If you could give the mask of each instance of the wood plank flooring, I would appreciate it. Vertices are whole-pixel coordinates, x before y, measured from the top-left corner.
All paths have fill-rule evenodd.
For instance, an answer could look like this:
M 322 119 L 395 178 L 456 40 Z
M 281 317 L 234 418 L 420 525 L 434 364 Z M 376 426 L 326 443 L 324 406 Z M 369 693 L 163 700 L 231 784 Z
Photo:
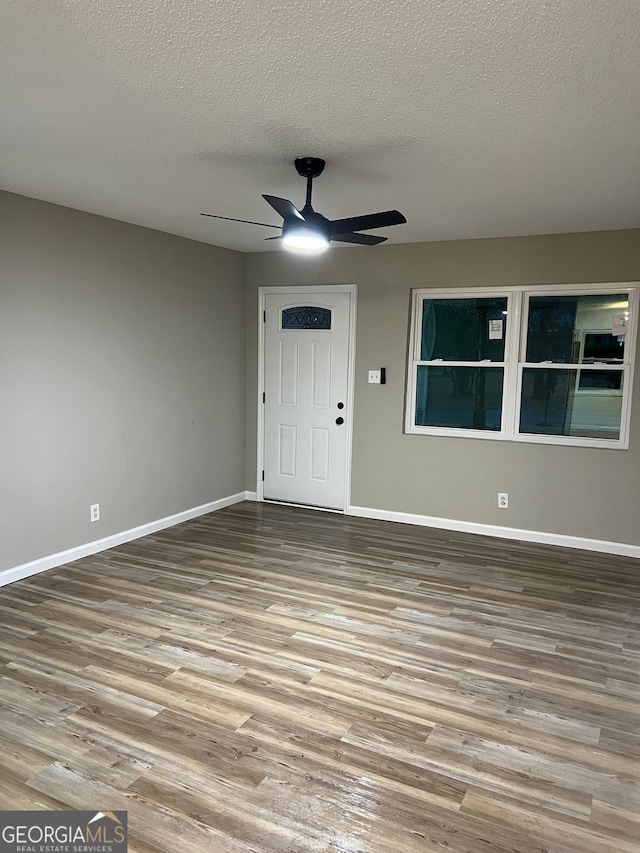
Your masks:
M 245 503 L 0 589 L 0 809 L 128 809 L 131 852 L 146 853 L 422 853 L 445 850 L 455 853 L 638 853 L 640 845 L 640 563 L 631 559 L 457 534 L 272 505 Z

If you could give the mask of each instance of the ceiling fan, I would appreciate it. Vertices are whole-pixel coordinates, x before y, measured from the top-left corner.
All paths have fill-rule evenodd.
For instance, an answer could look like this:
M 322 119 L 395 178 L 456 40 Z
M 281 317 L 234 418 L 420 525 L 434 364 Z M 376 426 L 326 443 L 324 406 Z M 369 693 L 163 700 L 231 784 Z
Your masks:
M 385 241 L 388 237 L 358 233 L 364 231 L 406 223 L 406 219 L 399 211 L 393 210 L 336 220 L 330 220 L 314 210 L 311 203 L 313 179 L 321 175 L 325 167 L 325 160 L 314 157 L 295 158 L 295 167 L 299 175 L 307 179 L 306 198 L 304 207 L 299 210 L 288 200 L 265 194 L 262 196 L 283 219 L 282 227 L 269 224 L 205 213 L 200 215 L 249 224 L 281 229 L 281 235 L 265 239 L 272 240 L 282 240 L 283 245 L 287 248 L 308 253 L 324 252 L 331 242 L 353 243 L 363 245 L 375 245 Z

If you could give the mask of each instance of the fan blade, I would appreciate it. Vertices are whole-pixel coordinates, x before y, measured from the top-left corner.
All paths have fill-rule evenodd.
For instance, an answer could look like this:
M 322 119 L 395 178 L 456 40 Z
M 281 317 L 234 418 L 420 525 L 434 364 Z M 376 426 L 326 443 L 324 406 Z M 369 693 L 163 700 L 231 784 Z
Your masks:
M 269 241 L 272 240 L 280 240 L 282 239 L 282 235 L 278 235 L 279 236 L 269 237 L 271 238 L 266 238 L 264 239 Z
M 406 219 L 398 210 L 391 210 L 378 213 L 359 216 L 337 220 L 330 222 L 331 234 L 347 233 L 351 232 L 391 226 L 405 223 Z
M 375 245 L 387 240 L 389 238 L 372 235 L 353 233 L 344 233 L 346 234 L 331 235 L 331 241 L 335 241 L 365 245 Z M 275 238 L 266 238 L 270 240 Z
M 289 200 L 263 194 L 262 196 L 283 219 L 297 218 L 304 221 L 304 217 L 302 215 Z
M 239 219 L 223 216 L 212 214 L 205 213 L 201 213 L 200 215 L 213 218 L 217 218 L 229 221 L 238 222 L 248 224 L 252 224 L 272 228 L 280 229 L 282 227 L 270 224 Z

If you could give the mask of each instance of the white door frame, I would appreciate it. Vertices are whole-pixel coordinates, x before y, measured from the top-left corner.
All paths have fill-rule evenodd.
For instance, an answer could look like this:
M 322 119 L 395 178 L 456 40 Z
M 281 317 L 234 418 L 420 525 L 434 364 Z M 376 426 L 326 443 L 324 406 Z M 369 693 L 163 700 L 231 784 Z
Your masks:
M 348 350 L 347 383 L 348 388 L 346 402 L 348 416 L 346 420 L 346 441 L 344 514 L 350 505 L 351 469 L 352 450 L 355 367 L 355 345 L 357 286 L 353 284 L 333 285 L 285 286 L 258 287 L 258 386 L 257 407 L 258 413 L 257 436 L 257 501 L 264 501 L 264 487 L 262 477 L 264 466 L 264 409 L 263 398 L 265 386 L 265 329 L 264 316 L 267 295 L 280 293 L 295 295 L 342 293 L 348 293 L 350 308 Z

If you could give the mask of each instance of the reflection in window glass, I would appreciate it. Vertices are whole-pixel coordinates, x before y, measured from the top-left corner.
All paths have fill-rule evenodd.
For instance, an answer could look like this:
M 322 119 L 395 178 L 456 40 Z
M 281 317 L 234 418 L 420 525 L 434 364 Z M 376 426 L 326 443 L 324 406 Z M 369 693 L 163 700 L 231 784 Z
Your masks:
M 502 368 L 438 367 L 418 365 L 415 424 L 419 426 L 433 426 L 483 430 L 500 430 L 504 372 Z
M 440 359 L 447 361 L 478 361 L 486 359 L 499 362 L 504 361 L 507 297 L 487 298 L 435 299 L 427 299 L 423 301 L 421 348 L 421 361 Z
M 628 293 L 606 294 L 566 296 L 530 296 L 525 360 L 530 363 L 546 361 L 569 364 L 597 360 L 624 359 L 624 341 L 612 337 L 613 317 L 625 312 L 628 307 Z
M 616 363 L 622 363 L 624 354 L 624 339 L 620 340 L 609 333 L 595 333 L 584 333 L 583 339 L 584 341 L 582 354 L 580 360 L 581 363 L 593 363 L 597 362 Z
M 524 368 L 523 372 L 520 417 L 520 431 L 529 434 L 558 435 L 611 439 L 617 439 L 621 433 L 622 393 L 611 393 L 617 382 L 620 390 L 622 385 L 622 371 Z M 603 393 L 579 393 L 583 388 L 583 382 L 589 382 L 588 389 L 601 389 Z M 615 372 L 620 379 L 612 377 Z
M 586 390 L 593 389 L 621 392 L 622 386 L 622 371 L 618 371 L 580 370 L 579 390 Z

